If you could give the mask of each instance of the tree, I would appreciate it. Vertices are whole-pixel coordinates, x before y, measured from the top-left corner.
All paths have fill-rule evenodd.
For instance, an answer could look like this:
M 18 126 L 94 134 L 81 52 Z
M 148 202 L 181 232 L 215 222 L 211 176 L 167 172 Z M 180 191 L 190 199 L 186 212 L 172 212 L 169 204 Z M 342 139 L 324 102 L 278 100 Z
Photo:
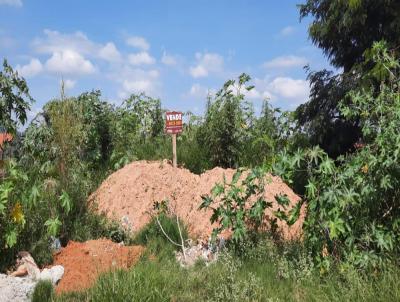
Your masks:
M 314 44 L 321 48 L 328 57 L 331 63 L 338 68 L 343 68 L 345 73 L 349 72 L 355 64 L 363 61 L 363 55 L 366 50 L 372 47 L 373 42 L 383 40 L 387 41 L 389 49 L 400 45 L 400 2 L 396 0 L 308 0 L 305 4 L 299 5 L 301 19 L 311 15 L 314 19 L 309 28 L 309 35 Z
M 308 77 L 311 87 L 310 100 L 295 111 L 300 124 L 308 131 L 312 139 L 312 143 L 320 145 L 331 156 L 335 157 L 346 152 L 351 151 L 354 144 L 360 137 L 360 127 L 357 120 L 351 121 L 345 120 L 338 109 L 338 103 L 343 100 L 348 92 L 357 86 L 357 82 L 361 77 L 362 72 L 356 72 L 353 67 L 363 60 L 363 53 L 372 46 L 375 41 L 386 40 L 389 49 L 393 49 L 397 58 L 399 53 L 398 48 L 400 44 L 400 2 L 396 0 L 351 0 L 347 1 L 337 0 L 307 0 L 305 4 L 299 5 L 301 19 L 310 16 L 314 18 L 309 28 L 309 35 L 314 44 L 321 48 L 327 56 L 332 65 L 344 71 L 337 74 L 326 70 L 315 72 L 310 72 Z M 369 66 L 365 66 L 364 70 L 368 70 Z
M 348 91 L 355 87 L 356 81 L 353 74 L 335 74 L 331 71 L 323 70 L 316 72 L 310 72 L 308 78 L 311 84 L 310 97 L 308 102 L 299 106 L 295 112 L 296 119 L 310 137 L 311 144 L 321 146 L 331 157 L 335 158 L 342 154 L 353 150 L 353 146 L 360 136 L 360 130 L 357 120 L 351 121 L 345 120 L 337 107 L 339 102 L 345 99 Z
M 339 157 L 340 165 L 335 165 L 334 161 L 322 150 L 317 146 L 311 149 L 300 150 L 290 156 L 283 152 L 274 172 L 284 177 L 286 181 L 291 182 L 295 171 L 305 171 L 308 177 L 303 201 L 307 203 L 307 216 L 304 224 L 305 240 L 318 260 L 324 265 L 329 265 L 330 260 L 348 260 L 358 266 L 383 266 L 386 260 L 397 260 L 400 253 L 400 209 L 398 200 L 400 196 L 400 168 L 399 164 L 400 138 L 398 131 L 400 127 L 400 90 L 398 84 L 400 80 L 400 61 L 388 51 L 384 42 L 374 43 L 372 50 L 365 51 L 365 61 L 356 68 L 364 71 L 367 66 L 370 70 L 364 73 L 360 81 L 360 85 L 347 94 L 348 100 L 339 104 L 338 109 L 346 120 L 359 122 L 363 144 L 353 153 Z M 285 170 L 289 173 L 280 173 Z
M 156 144 L 158 138 L 162 138 L 164 126 L 163 111 L 161 108 L 161 101 L 147 96 L 143 93 L 139 94 L 133 94 L 127 99 L 120 106 L 115 109 L 114 119 L 112 122 L 112 149 L 111 160 L 113 168 L 118 169 L 131 161 L 144 158 L 149 159 L 162 148 Z
M 18 125 L 26 123 L 27 117 L 27 112 L 30 108 L 30 105 L 33 101 L 29 93 L 28 86 L 23 78 L 19 77 L 18 73 L 14 71 L 5 59 L 3 62 L 3 71 L 0 72 L 0 122 L 7 132 L 14 134 L 16 133 Z
M 233 80 L 229 80 L 224 84 L 222 89 L 217 92 L 213 101 L 209 100 L 207 106 L 207 110 L 204 123 L 199 131 L 199 142 L 201 145 L 208 146 L 208 156 L 214 166 L 229 167 L 237 167 L 247 134 L 253 125 L 254 114 L 250 103 L 246 102 L 244 92 L 255 88 L 247 85 L 250 80 L 249 75 L 241 74 L 237 81 Z

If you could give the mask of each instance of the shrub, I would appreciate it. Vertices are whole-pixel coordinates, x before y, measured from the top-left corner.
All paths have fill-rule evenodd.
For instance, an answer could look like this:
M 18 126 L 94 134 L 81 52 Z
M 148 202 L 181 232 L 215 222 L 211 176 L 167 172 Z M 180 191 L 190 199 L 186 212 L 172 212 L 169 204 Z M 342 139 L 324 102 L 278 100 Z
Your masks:
M 373 48 L 365 54 L 365 63 L 371 67 L 371 71 L 362 77 L 363 85 L 349 94 L 350 103 L 341 102 L 341 112 L 348 120 L 356 120 L 360 123 L 363 135 L 356 152 L 341 157 L 335 162 L 323 151 L 318 147 L 306 150 L 301 150 L 291 155 L 283 153 L 280 161 L 275 167 L 275 171 L 290 181 L 295 171 L 304 170 L 308 177 L 304 199 L 308 206 L 307 216 L 304 224 L 306 241 L 314 256 L 325 269 L 329 269 L 333 261 L 347 260 L 358 267 L 369 267 L 376 268 L 384 266 L 391 260 L 397 261 L 400 250 L 400 213 L 398 203 L 400 196 L 400 168 L 398 162 L 400 151 L 400 137 L 398 133 L 400 126 L 400 92 L 398 84 L 400 80 L 400 63 L 385 49 L 385 43 L 375 43 Z
M 264 198 L 265 188 L 265 183 L 269 181 L 265 168 L 255 168 L 247 172 L 247 175 L 240 180 L 244 171 L 240 169 L 233 175 L 231 183 L 227 183 L 225 177 L 222 184 L 216 184 L 213 188 L 210 195 L 206 195 L 202 196 L 202 202 L 199 209 L 211 209 L 213 213 L 210 219 L 210 223 L 217 223 L 218 227 L 213 229 L 212 237 L 214 238 L 224 230 L 230 230 L 232 233 L 232 242 L 240 252 L 242 243 L 251 238 L 256 242 L 260 232 L 270 231 L 276 235 L 276 219 L 266 219 L 265 210 L 272 207 L 272 203 Z M 300 208 L 298 205 L 289 211 L 289 216 L 287 216 L 285 209 L 289 204 L 289 200 L 286 196 L 277 195 L 275 198 L 280 207 L 273 214 L 279 218 L 288 217 L 288 223 L 292 224 L 296 220 L 300 213 Z
M 146 245 L 151 253 L 153 253 L 161 258 L 172 258 L 173 254 L 173 251 L 179 249 L 180 247 L 171 243 L 171 242 L 165 235 L 160 228 L 159 223 L 160 223 L 165 233 L 175 242 L 181 242 L 181 239 L 178 226 L 177 225 L 177 217 L 174 215 L 169 215 L 165 213 L 161 213 L 156 217 L 152 217 L 151 221 L 138 232 L 132 241 L 136 244 Z M 183 239 L 185 242 L 188 238 L 188 233 L 187 228 L 183 222 L 179 219 Z M 158 218 L 159 224 L 157 221 Z

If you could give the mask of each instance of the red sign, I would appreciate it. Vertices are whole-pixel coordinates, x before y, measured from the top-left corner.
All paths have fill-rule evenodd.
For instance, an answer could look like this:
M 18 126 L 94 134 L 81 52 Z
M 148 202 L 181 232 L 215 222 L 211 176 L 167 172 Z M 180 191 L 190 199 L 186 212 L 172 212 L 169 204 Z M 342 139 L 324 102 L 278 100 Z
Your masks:
M 183 122 L 182 121 L 182 112 L 170 111 L 172 112 L 166 112 L 166 117 L 165 132 L 168 134 L 172 134 L 181 133 L 182 131 Z

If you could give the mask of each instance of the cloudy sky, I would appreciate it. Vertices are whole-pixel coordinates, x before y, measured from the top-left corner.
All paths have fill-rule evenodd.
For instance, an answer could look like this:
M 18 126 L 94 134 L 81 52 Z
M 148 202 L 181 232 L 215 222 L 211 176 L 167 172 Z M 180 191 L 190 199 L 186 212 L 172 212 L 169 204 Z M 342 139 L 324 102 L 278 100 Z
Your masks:
M 203 113 L 207 93 L 215 91 L 227 80 L 236 77 L 243 72 L 249 73 L 256 88 L 247 96 L 254 101 L 255 109 L 259 108 L 263 98 L 269 98 L 274 106 L 290 109 L 307 100 L 309 88 L 303 66 L 309 64 L 312 69 L 319 69 L 329 65 L 320 50 L 313 46 L 307 35 L 307 30 L 310 20 L 299 21 L 299 14 L 296 5 L 303 0 L 264 1 L 258 0 L 168 1 L 164 0 L 130 1 L 88 1 L 0 0 L 0 58 L 6 58 L 27 81 L 32 95 L 35 100 L 34 110 L 38 110 L 49 100 L 59 96 L 60 82 L 63 78 L 67 95 L 72 96 L 94 89 L 101 89 L 104 99 L 117 104 L 132 93 L 144 92 L 151 96 L 161 98 L 164 107 L 169 109 L 190 110 L 196 113 Z

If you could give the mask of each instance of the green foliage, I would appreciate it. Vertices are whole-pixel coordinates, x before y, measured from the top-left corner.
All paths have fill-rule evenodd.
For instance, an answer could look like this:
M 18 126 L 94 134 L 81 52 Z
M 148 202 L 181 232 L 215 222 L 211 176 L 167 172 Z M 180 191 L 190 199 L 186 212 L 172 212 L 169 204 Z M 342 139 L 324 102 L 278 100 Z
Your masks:
M 178 163 L 192 172 L 198 174 L 200 174 L 206 170 L 212 168 L 212 164 L 210 159 L 207 154 L 208 154 L 206 146 L 201 143 L 202 139 L 201 137 L 202 133 L 203 121 L 202 117 L 193 115 L 191 112 L 186 112 L 185 116 L 187 120 L 183 127 L 183 132 L 177 138 L 177 153 Z M 168 154 L 171 154 L 172 150 L 170 147 L 170 142 L 168 139 Z
M 254 87 L 246 85 L 250 79 L 249 75 L 241 74 L 237 81 L 233 80 L 227 81 L 223 86 L 223 88 L 216 93 L 214 101 L 209 100 L 209 106 L 208 104 L 204 123 L 200 131 L 199 139 L 202 144 L 208 146 L 208 156 L 211 160 L 214 166 L 229 167 L 236 167 L 239 160 L 247 130 L 252 125 L 253 112 L 252 105 L 244 100 L 244 90 L 249 91 Z
M 305 135 L 309 137 L 311 145 L 318 145 L 333 158 L 337 157 L 348 152 L 354 151 L 354 143 L 361 137 L 361 132 L 357 121 L 346 120 L 339 110 L 338 107 L 339 102 L 346 99 L 346 94 L 352 89 L 356 87 L 359 75 L 351 73 L 347 74 L 336 74 L 330 71 L 323 70 L 315 72 L 309 72 L 308 79 L 310 83 L 310 96 L 308 101 L 298 107 L 295 112 L 295 115 L 299 125 Z
M 53 286 L 51 282 L 52 281 L 44 280 L 46 281 L 42 280 L 37 283 L 37 284 L 32 295 L 32 302 L 41 302 L 54 301 L 55 297 L 55 294 Z
M 202 202 L 199 209 L 211 209 L 213 213 L 210 219 L 210 223 L 217 223 L 217 227 L 213 229 L 213 239 L 224 230 L 228 230 L 232 232 L 232 241 L 237 248 L 246 240 L 250 238 L 255 239 L 259 231 L 266 230 L 274 231 L 275 227 L 275 220 L 270 220 L 271 226 L 266 226 L 266 221 L 265 210 L 272 207 L 272 203 L 264 198 L 265 182 L 269 181 L 263 168 L 255 168 L 242 177 L 243 171 L 239 170 L 233 175 L 231 183 L 227 183 L 224 177 L 223 184 L 216 184 L 213 188 L 210 195 L 206 195 L 202 196 Z M 276 196 L 277 201 L 283 208 L 279 207 L 279 212 L 275 212 L 277 217 L 281 214 L 286 215 L 284 210 L 289 203 L 279 203 L 280 201 L 288 199 L 284 196 Z
M 322 49 L 335 67 L 343 67 L 347 73 L 354 65 L 363 60 L 364 51 L 372 47 L 375 41 L 384 40 L 388 41 L 390 49 L 396 47 L 400 44 L 399 32 L 400 24 L 400 4 L 395 0 L 353 0 L 349 1 L 335 0 L 307 0 L 305 4 L 299 5 L 301 18 L 309 16 L 314 17 L 309 30 L 309 35 L 315 45 Z
M 23 125 L 27 119 L 27 113 L 33 100 L 29 94 L 29 91 L 26 83 L 24 79 L 18 76 L 18 73 L 14 71 L 5 59 L 3 62 L 3 71 L 0 72 L 0 126 L 4 127 L 7 132 L 15 134 L 19 125 Z
M 138 159 L 149 159 L 153 156 L 157 157 L 154 153 L 158 152 L 158 148 L 163 142 L 159 140 L 163 133 L 164 120 L 162 114 L 161 104 L 160 100 L 151 98 L 143 94 L 131 95 L 128 99 L 124 101 L 122 105 L 115 110 L 111 125 L 112 133 L 112 145 L 111 164 L 113 168 L 118 169 L 130 161 Z
M 350 1 L 334 0 L 308 0 L 299 5 L 301 18 L 312 17 L 312 21 L 309 30 L 309 35 L 314 44 L 323 50 L 332 64 L 338 69 L 344 70 L 334 72 L 325 70 L 309 73 L 308 79 L 311 87 L 309 101 L 299 106 L 296 112 L 299 122 L 309 136 L 313 145 L 318 145 L 326 151 L 332 158 L 354 151 L 354 145 L 362 135 L 358 120 L 347 120 L 339 109 L 339 103 L 344 101 L 351 102 L 345 97 L 349 92 L 359 86 L 359 81 L 370 69 L 370 65 L 364 65 L 361 71 L 357 66 L 363 59 L 364 52 L 372 47 L 373 43 L 383 39 L 387 41 L 389 49 L 393 49 L 393 55 L 399 59 L 400 29 L 400 3 L 395 0 L 354 0 Z
M 201 157 L 201 161 L 205 163 L 207 169 L 216 166 L 236 168 L 241 167 L 255 167 L 261 165 L 271 166 L 274 161 L 275 154 L 284 147 L 299 146 L 307 146 L 307 140 L 305 135 L 296 131 L 296 124 L 292 113 L 273 108 L 269 103 L 267 99 L 263 101 L 262 109 L 259 116 L 255 114 L 252 103 L 245 96 L 255 88 L 249 84 L 251 78 L 246 74 L 241 74 L 237 80 L 228 80 L 213 98 L 209 95 L 204 121 L 200 123 L 195 134 L 197 138 L 197 143 L 192 143 L 194 149 Z M 204 155 L 208 162 L 202 160 Z
M 19 234 L 24 227 L 26 222 L 25 217 L 25 210 L 29 205 L 29 201 L 26 197 L 23 188 L 28 182 L 27 175 L 19 169 L 14 161 L 10 161 L 6 169 L 7 175 L 0 184 L 0 252 L 10 248 L 16 245 Z
M 28 174 L 32 184 L 32 191 L 28 194 L 32 204 L 30 210 L 32 214 L 30 227 L 37 228 L 39 224 L 46 227 L 38 233 L 44 232 L 48 235 L 59 236 L 65 240 L 75 233 L 75 227 L 88 211 L 86 200 L 89 194 L 98 184 L 102 179 L 109 155 L 109 149 L 110 141 L 107 120 L 111 114 L 111 107 L 99 99 L 99 92 L 83 93 L 77 98 L 64 98 L 60 100 L 54 100 L 45 105 L 42 113 L 38 115 L 25 132 L 25 136 L 22 146 L 22 153 L 19 159 L 21 165 L 30 167 Z
M 162 233 L 155 218 L 152 218 L 148 224 L 138 232 L 135 236 L 134 243 L 142 245 L 146 245 L 150 242 L 155 239 L 163 239 L 164 243 L 167 243 L 168 241 Z M 180 241 L 178 229 L 174 217 L 169 217 L 165 215 L 160 215 L 159 220 L 163 227 L 173 240 Z
M 179 248 L 179 247 L 171 243 L 162 231 L 159 224 L 160 223 L 164 231 L 172 241 L 177 242 L 181 242 L 180 232 L 177 223 L 177 217 L 166 212 L 159 212 L 157 217 L 153 216 L 149 223 L 138 232 L 133 239 L 133 243 L 147 246 L 148 252 L 158 256 L 161 259 L 171 259 L 175 256 L 173 252 Z M 179 219 L 180 226 L 183 240 L 186 241 L 188 238 L 188 233 L 187 226 Z
M 280 162 L 276 166 L 276 171 L 290 181 L 294 173 L 299 170 L 305 170 L 308 181 L 304 198 L 308 205 L 307 218 L 304 226 L 307 242 L 316 257 L 325 268 L 329 268 L 333 260 L 348 260 L 359 267 L 382 267 L 389 261 L 398 259 L 400 238 L 400 214 L 397 201 L 400 195 L 399 170 L 398 160 L 400 141 L 398 130 L 400 126 L 400 92 L 398 84 L 400 79 L 399 62 L 386 50 L 385 43 L 375 43 L 373 48 L 365 54 L 365 63 L 373 68 L 361 79 L 363 85 L 349 94 L 352 103 L 342 102 L 340 109 L 343 115 L 350 120 L 358 119 L 362 132 L 362 140 L 356 153 L 339 158 L 337 164 L 318 147 L 302 151 L 295 155 L 289 156 L 283 152 Z M 380 82 L 379 89 L 374 83 Z
M 48 234 L 52 236 L 57 236 L 59 232 L 59 230 L 62 224 L 58 218 L 58 217 L 53 218 L 55 219 L 50 218 L 45 222 L 45 226 L 46 226 L 48 230 Z

